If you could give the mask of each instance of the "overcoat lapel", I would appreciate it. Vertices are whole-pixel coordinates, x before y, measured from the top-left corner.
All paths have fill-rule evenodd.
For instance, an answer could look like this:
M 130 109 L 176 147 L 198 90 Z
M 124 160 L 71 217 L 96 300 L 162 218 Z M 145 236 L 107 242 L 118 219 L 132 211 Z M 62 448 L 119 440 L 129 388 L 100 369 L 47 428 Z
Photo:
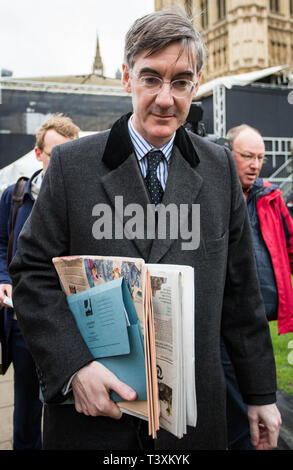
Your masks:
M 109 173 L 102 178 L 101 182 L 115 212 L 116 223 L 119 217 L 120 226 L 123 222 L 123 231 L 126 237 L 134 243 L 142 257 L 149 262 L 155 263 L 159 262 L 175 240 L 168 237 L 164 239 L 155 239 L 152 228 L 149 231 L 150 219 L 150 211 L 146 209 L 151 207 L 149 195 L 129 136 L 127 123 L 131 113 L 124 116 L 114 124 L 111 130 L 102 159 L 104 163 L 109 169 Z M 176 204 L 179 210 L 181 204 L 187 204 L 189 209 L 185 214 L 185 220 L 181 219 L 182 224 L 188 224 L 188 215 L 191 210 L 192 205 L 196 200 L 202 184 L 202 179 L 196 171 L 196 167 L 200 161 L 193 144 L 184 128 L 180 127 L 176 133 L 166 187 L 162 202 L 165 207 L 171 204 Z M 138 219 L 144 223 L 140 231 L 143 235 L 138 238 L 133 238 L 126 228 L 128 219 L 124 217 L 124 207 L 135 203 L 136 208 L 141 208 L 143 216 Z M 117 210 L 117 200 L 121 201 Z M 120 206 L 123 201 L 123 208 Z
M 152 240 L 147 238 L 147 206 L 150 202 L 149 196 L 135 155 L 133 152 L 122 164 L 102 178 L 102 184 L 108 196 L 115 214 L 115 226 L 117 227 L 123 223 L 123 232 L 126 237 L 134 243 L 143 258 L 147 259 L 151 248 Z M 143 222 L 143 227 L 137 227 L 137 231 L 143 230 L 143 238 L 132 238 L 131 232 L 127 228 L 127 222 L 131 217 L 129 213 L 127 217 L 123 217 L 126 206 L 135 211 L 140 222 Z M 135 206 L 130 206 L 128 205 L 135 204 Z
M 162 201 L 162 203 L 165 208 L 170 204 L 175 204 L 178 209 L 178 213 L 181 219 L 180 223 L 184 225 L 188 226 L 188 218 L 192 208 L 192 204 L 195 204 L 202 185 L 202 178 L 183 156 L 177 146 L 174 146 L 168 176 L 166 188 Z M 170 248 L 175 240 L 168 237 L 165 239 L 159 239 L 157 238 L 153 241 L 148 261 L 150 263 L 158 263 Z M 188 211 L 183 211 L 180 215 L 180 205 L 183 204 L 188 205 Z M 179 225 L 178 229 L 180 232 L 180 224 Z

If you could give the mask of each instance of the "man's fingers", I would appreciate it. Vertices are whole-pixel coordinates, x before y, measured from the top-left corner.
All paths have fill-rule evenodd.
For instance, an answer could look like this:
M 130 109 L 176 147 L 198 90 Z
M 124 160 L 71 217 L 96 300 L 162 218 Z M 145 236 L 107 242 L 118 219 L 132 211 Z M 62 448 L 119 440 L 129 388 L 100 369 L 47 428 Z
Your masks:
M 12 296 L 12 286 L 9 284 L 0 284 L 0 302 L 2 303 L 4 301 L 4 297 L 5 295 L 9 298 L 13 297 Z
M 74 395 L 75 405 L 76 411 L 91 416 L 107 416 L 116 419 L 121 419 L 122 413 L 118 406 L 110 398 L 111 389 L 119 395 L 123 401 L 130 401 L 136 399 L 136 392 L 126 384 L 122 382 L 111 372 L 100 363 L 94 361 L 78 371 L 75 375 L 72 381 L 72 387 Z
M 130 387 L 126 384 L 120 381 L 114 374 L 112 379 L 108 384 L 109 390 L 113 390 L 115 392 L 121 397 L 123 401 L 131 401 L 135 400 L 137 395 L 135 391 Z
M 278 423 L 274 423 L 269 426 L 268 426 L 266 430 L 267 434 L 267 441 L 269 448 L 271 448 L 272 449 L 277 447 L 278 443 L 279 430 L 280 424 Z
M 103 414 L 111 417 L 114 419 L 120 419 L 122 415 L 120 408 L 110 399 L 109 395 L 111 391 L 115 392 L 121 397 L 122 401 L 131 401 L 135 400 L 137 395 L 135 391 L 130 387 L 126 384 L 122 382 L 113 374 L 109 371 L 108 379 L 106 383 L 107 391 L 108 391 L 107 398 L 108 398 L 105 404 L 106 408 Z
M 272 449 L 277 447 L 278 441 L 279 430 L 282 422 L 280 412 L 275 404 L 268 405 L 257 406 L 249 405 L 248 408 L 248 415 L 250 423 L 251 442 L 257 450 L 263 450 Z
M 75 407 L 77 412 L 85 414 L 85 415 L 94 417 L 101 416 L 106 416 L 115 419 L 120 419 L 122 415 L 122 412 L 116 404 L 110 400 L 106 393 L 102 398 L 98 399 L 88 400 L 80 400 L 75 394 Z
M 106 414 L 105 412 L 104 416 L 108 416 L 112 418 L 113 419 L 119 419 L 122 417 L 122 413 L 120 409 L 117 404 L 110 400 L 109 400 L 108 404 L 108 408 L 106 410 Z
M 259 442 L 260 436 L 259 424 L 257 419 L 253 418 L 254 419 L 250 419 L 250 429 L 251 441 L 252 445 L 256 447 L 257 446 Z
M 268 448 L 272 449 L 277 447 L 278 443 L 279 432 L 282 422 L 281 416 L 279 411 L 277 407 L 276 406 L 272 409 L 274 410 L 273 416 L 272 416 L 270 421 L 266 423 L 264 423 L 264 427 L 267 437 L 267 444 Z

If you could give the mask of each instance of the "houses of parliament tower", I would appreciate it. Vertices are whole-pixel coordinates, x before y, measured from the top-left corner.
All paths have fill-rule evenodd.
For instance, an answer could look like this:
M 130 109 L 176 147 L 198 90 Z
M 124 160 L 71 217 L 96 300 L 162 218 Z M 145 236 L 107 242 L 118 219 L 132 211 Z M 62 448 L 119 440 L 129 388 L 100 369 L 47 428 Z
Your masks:
M 207 61 L 203 77 L 204 81 L 209 81 L 223 75 L 232 75 L 259 70 L 269 67 L 289 64 L 289 70 L 293 71 L 293 0 L 256 0 L 252 1 L 246 0 L 155 0 L 155 10 L 171 8 L 180 4 L 184 6 L 189 16 L 193 18 L 195 27 L 201 32 L 207 47 Z

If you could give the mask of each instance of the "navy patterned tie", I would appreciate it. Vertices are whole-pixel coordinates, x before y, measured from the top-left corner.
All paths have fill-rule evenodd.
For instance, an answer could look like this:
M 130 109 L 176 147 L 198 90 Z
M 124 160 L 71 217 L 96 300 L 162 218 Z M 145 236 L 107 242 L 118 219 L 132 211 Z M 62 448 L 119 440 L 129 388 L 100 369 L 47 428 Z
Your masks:
M 145 178 L 146 185 L 149 191 L 151 202 L 156 205 L 160 203 L 162 199 L 164 192 L 160 182 L 157 177 L 157 169 L 160 162 L 164 157 L 163 153 L 160 151 L 152 151 L 147 154 L 148 164 L 148 170 L 147 174 Z

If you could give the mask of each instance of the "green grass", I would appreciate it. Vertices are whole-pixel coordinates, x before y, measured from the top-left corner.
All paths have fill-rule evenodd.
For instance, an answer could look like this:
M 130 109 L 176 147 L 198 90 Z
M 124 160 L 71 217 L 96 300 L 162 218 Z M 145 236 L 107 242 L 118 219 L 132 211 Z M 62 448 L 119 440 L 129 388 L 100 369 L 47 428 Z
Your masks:
M 277 321 L 273 321 L 269 323 L 272 341 L 274 350 L 274 354 L 276 363 L 277 375 L 277 381 L 278 389 L 282 390 L 289 394 L 293 395 L 293 333 L 289 333 L 281 335 L 278 334 Z

